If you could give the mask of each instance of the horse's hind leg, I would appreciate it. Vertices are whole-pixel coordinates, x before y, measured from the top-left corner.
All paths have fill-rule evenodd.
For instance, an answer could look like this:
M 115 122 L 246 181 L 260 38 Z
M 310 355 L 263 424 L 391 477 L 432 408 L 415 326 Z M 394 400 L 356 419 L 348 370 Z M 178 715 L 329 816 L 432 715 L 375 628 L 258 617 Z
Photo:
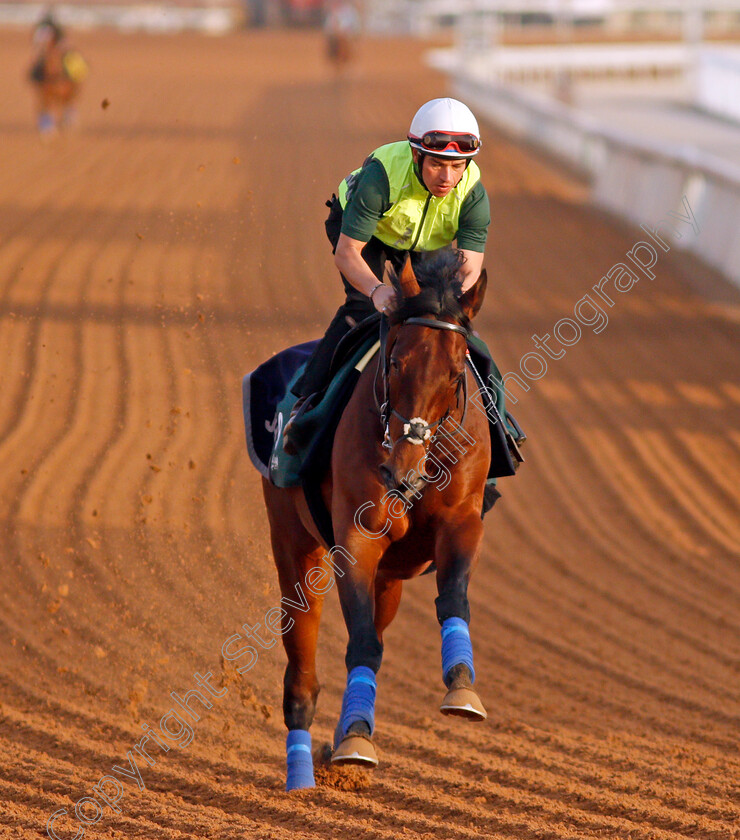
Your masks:
M 281 590 L 282 639 L 288 660 L 284 680 L 283 711 L 288 734 L 286 746 L 287 762 L 286 791 L 314 786 L 310 730 L 320 688 L 315 669 L 315 658 L 323 595 L 317 595 L 309 589 L 306 577 L 312 569 L 324 568 L 322 561 L 324 550 L 304 528 L 290 497 L 290 491 L 267 486 L 264 491 L 271 531 L 271 542 Z

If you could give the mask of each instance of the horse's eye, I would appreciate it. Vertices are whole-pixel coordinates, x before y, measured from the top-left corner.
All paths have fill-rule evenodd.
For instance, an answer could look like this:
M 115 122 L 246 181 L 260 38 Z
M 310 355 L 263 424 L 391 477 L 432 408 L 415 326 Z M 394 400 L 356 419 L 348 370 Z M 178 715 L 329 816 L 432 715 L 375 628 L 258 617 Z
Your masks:
M 390 361 L 390 365 L 394 370 L 398 370 L 399 365 L 397 360 L 395 358 L 391 358 Z

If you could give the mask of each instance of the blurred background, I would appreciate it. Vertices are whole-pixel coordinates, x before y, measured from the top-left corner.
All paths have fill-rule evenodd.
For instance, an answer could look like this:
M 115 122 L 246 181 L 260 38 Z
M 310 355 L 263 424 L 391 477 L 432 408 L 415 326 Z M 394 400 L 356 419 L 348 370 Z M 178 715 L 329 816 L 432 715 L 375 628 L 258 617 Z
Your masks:
M 735 0 L 483 0 L 353 0 L 201 0 L 160 3 L 73 0 L 56 6 L 53 14 L 62 23 L 81 32 L 104 28 L 125 32 L 171 33 L 193 31 L 215 36 L 243 29 L 301 28 L 346 33 L 346 41 L 386 36 L 411 39 L 430 45 L 423 60 L 448 75 L 451 90 L 502 129 L 553 154 L 590 179 L 594 203 L 634 222 L 648 222 L 663 212 L 654 202 L 680 203 L 679 193 L 688 195 L 698 215 L 713 231 L 700 242 L 682 243 L 735 280 L 740 282 L 740 243 L 737 238 L 740 104 L 740 4 Z M 0 3 L 0 27 L 32 27 L 50 7 L 32 2 Z M 337 67 L 345 63 L 332 46 Z

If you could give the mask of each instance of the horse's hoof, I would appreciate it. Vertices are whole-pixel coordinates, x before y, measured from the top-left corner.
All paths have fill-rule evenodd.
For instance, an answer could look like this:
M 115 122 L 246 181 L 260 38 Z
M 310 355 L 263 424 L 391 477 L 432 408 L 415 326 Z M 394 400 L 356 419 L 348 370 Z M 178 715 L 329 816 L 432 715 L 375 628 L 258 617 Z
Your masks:
M 377 755 L 372 741 L 360 735 L 349 734 L 342 739 L 332 756 L 331 762 L 335 764 L 347 764 L 358 765 L 368 767 L 375 767 L 378 763 Z
M 460 716 L 473 721 L 484 721 L 487 717 L 487 713 L 480 699 L 475 691 L 470 688 L 458 688 L 449 690 L 441 705 L 440 710 L 443 714 Z

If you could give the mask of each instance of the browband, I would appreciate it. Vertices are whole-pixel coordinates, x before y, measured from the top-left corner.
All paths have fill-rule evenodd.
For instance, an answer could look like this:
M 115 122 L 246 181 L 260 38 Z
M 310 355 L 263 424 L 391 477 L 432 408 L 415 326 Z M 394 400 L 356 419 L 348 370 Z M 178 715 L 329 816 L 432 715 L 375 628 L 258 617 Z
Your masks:
M 433 319 L 418 317 L 411 317 L 400 322 L 400 326 L 409 325 L 419 325 L 438 329 L 447 330 L 459 333 L 465 336 L 469 336 L 469 331 L 465 328 L 459 325 Z

